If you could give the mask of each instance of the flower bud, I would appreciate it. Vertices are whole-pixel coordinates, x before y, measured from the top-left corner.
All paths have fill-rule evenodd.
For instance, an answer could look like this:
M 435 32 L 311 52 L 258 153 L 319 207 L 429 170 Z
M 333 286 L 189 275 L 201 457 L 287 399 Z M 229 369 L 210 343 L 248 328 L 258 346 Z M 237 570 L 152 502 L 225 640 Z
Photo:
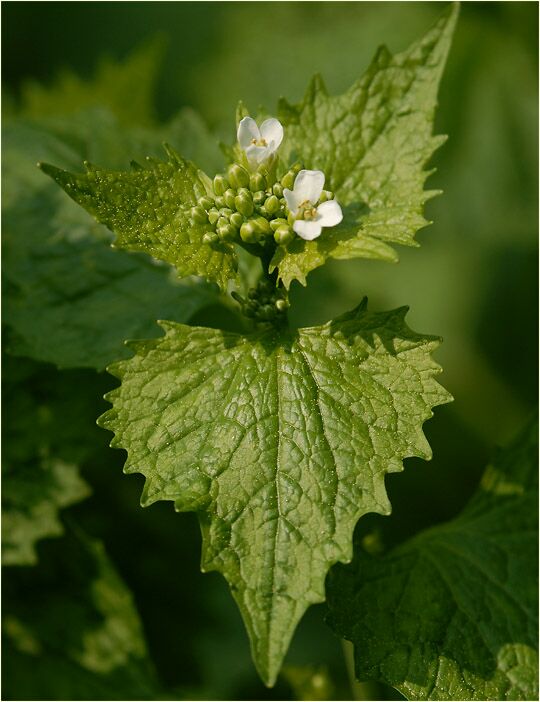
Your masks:
M 218 220 L 220 216 L 219 211 L 214 208 L 209 211 L 208 215 L 208 219 L 211 225 L 215 225 Z
M 263 319 L 270 320 L 276 316 L 276 310 L 275 306 L 268 304 L 264 304 L 261 309 L 259 315 Z
M 259 234 L 255 225 L 253 221 L 249 221 L 242 224 L 240 230 L 240 236 L 242 240 L 246 243 L 257 243 L 259 238 Z
M 294 238 L 294 233 L 292 229 L 287 225 L 281 225 L 274 233 L 274 238 L 277 244 L 281 245 L 285 245 L 291 242 Z
M 229 225 L 228 218 L 222 216 L 221 215 L 217 221 L 217 228 L 224 227 Z
M 230 189 L 226 190 L 223 196 L 224 199 L 227 207 L 233 209 L 235 208 L 235 201 L 236 193 L 233 189 Z
M 289 213 L 287 217 L 287 220 L 288 224 L 292 227 L 294 223 L 295 219 L 295 216 L 291 213 Z
M 238 229 L 240 228 L 244 221 L 244 218 L 242 214 L 238 212 L 234 212 L 229 218 L 229 221 L 231 225 Z
M 249 187 L 252 192 L 255 192 L 260 190 L 264 190 L 266 187 L 266 180 L 262 173 L 258 173 L 251 174 L 249 182 Z
M 248 171 L 239 164 L 232 164 L 228 170 L 228 178 L 229 182 L 234 188 L 247 187 L 250 182 L 250 177 Z
M 251 195 L 246 195 L 245 193 L 241 193 L 235 197 L 235 206 L 237 211 L 246 217 L 250 217 L 253 212 L 254 208 L 253 200 Z
M 279 227 L 283 225 L 287 225 L 287 220 L 283 218 L 277 218 L 275 219 L 270 221 L 270 228 L 275 232 Z
M 296 175 L 294 171 L 290 170 L 282 177 L 282 178 L 280 182 L 283 188 L 293 189 L 295 179 Z
M 232 214 L 233 212 L 231 209 L 227 208 L 221 208 L 219 211 L 220 216 L 225 218 L 228 220 Z
M 208 216 L 206 211 L 203 207 L 199 206 L 192 207 L 190 214 L 193 221 L 200 223 L 204 223 L 208 221 Z
M 226 204 L 223 196 L 217 196 L 215 199 L 215 204 L 217 208 L 221 208 L 225 207 L 225 203 Z
M 296 175 L 302 170 L 302 165 L 300 162 L 296 162 L 296 163 L 292 165 L 290 170 L 294 172 L 295 176 Z
M 265 200 L 264 205 L 266 212 L 273 214 L 279 209 L 280 205 L 278 198 L 274 194 Z
M 266 198 L 266 194 L 265 192 L 261 190 L 262 191 L 258 191 L 253 194 L 253 202 L 257 205 L 259 205 L 264 204 L 263 203 Z
M 214 177 L 213 184 L 213 188 L 216 195 L 220 196 L 224 194 L 228 187 L 228 183 L 224 176 L 219 174 Z
M 252 199 L 252 195 L 251 191 L 247 188 L 239 188 L 236 193 L 237 195 L 241 195 L 245 197 L 250 197 L 248 198 Z
M 330 191 L 323 190 L 322 192 L 319 200 L 321 203 L 334 198 L 334 192 Z
M 228 242 L 236 240 L 236 230 L 231 225 L 227 224 L 218 227 L 217 232 L 220 238 L 224 241 L 228 241 Z
M 283 186 L 279 183 L 275 183 L 272 188 L 274 195 L 276 195 L 280 199 L 283 195 Z
M 198 205 L 204 209 L 208 211 L 214 204 L 214 200 L 208 196 L 203 196 L 198 199 Z
M 268 220 L 264 217 L 258 217 L 251 220 L 255 225 L 258 232 L 265 235 L 271 233 L 271 229 Z
M 202 239 L 203 243 L 209 245 L 217 243 L 219 240 L 219 236 L 215 233 L 217 232 L 209 231 L 203 235 Z
M 275 306 L 278 311 L 279 312 L 283 312 L 288 309 L 290 305 L 289 304 L 288 300 L 284 299 L 279 299 L 275 301 Z

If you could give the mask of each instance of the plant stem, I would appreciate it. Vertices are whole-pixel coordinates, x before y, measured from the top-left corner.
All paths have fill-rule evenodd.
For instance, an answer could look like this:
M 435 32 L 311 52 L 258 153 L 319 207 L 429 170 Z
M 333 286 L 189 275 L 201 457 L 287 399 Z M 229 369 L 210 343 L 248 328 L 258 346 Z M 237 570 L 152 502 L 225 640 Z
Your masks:
M 354 657 L 354 649 L 353 644 L 349 641 L 342 639 L 342 646 L 353 700 L 376 700 L 380 699 L 380 689 L 376 682 L 369 681 L 361 682 L 357 681 L 355 676 Z

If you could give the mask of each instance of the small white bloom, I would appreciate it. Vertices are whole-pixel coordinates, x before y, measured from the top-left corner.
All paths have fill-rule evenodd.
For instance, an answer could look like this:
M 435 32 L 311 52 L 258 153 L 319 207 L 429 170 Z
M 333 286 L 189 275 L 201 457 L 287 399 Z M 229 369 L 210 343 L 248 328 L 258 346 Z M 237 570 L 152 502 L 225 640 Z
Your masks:
M 240 145 L 245 152 L 250 165 L 256 167 L 271 156 L 279 147 L 283 138 L 283 128 L 280 122 L 276 118 L 271 118 L 264 121 L 259 128 L 255 121 L 250 117 L 244 117 L 239 123 L 237 135 Z
M 295 218 L 293 226 L 294 231 L 304 240 L 313 240 L 320 236 L 323 227 L 331 227 L 340 223 L 343 218 L 341 207 L 335 200 L 328 200 L 316 206 L 322 192 L 325 180 L 324 172 L 316 170 L 301 170 L 295 180 L 293 190 L 284 189 L 283 193 L 289 210 Z

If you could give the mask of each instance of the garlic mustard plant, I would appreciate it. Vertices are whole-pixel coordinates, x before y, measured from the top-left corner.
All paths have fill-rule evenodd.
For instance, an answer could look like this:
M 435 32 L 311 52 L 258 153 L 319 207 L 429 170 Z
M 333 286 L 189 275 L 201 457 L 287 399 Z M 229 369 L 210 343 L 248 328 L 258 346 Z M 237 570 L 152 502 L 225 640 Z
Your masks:
M 486 669 L 473 647 L 464 656 L 458 635 L 445 638 L 444 627 L 461 608 L 467 614 L 455 631 L 475 627 L 467 596 L 476 588 L 476 575 L 465 580 L 444 549 L 449 537 L 445 528 L 403 550 L 408 560 L 384 558 L 382 565 L 326 578 L 333 565 L 353 558 L 353 532 L 359 519 L 369 513 L 390 514 L 385 476 L 403 470 L 406 457 L 432 457 L 422 424 L 452 396 L 435 380 L 440 368 L 432 357 L 441 340 L 412 331 L 405 322 L 406 308 L 372 312 L 364 299 L 343 314 L 312 327 L 295 328 L 289 319 L 290 291 L 330 259 L 362 258 L 397 261 L 396 245 L 415 246 L 415 233 L 425 225 L 424 203 L 437 192 L 425 189 L 428 161 L 445 137 L 432 134 L 437 92 L 458 14 L 452 5 L 423 38 L 399 55 L 382 48 L 365 74 L 344 95 L 330 96 L 320 77 L 315 77 L 298 105 L 282 99 L 270 117 L 256 121 L 241 104 L 230 127 L 232 145 L 223 149 L 226 160 L 204 161 L 173 131 L 164 158 L 150 157 L 124 171 L 86 163 L 83 174 L 42 163 L 41 168 L 115 237 L 102 266 L 108 270 L 119 260 L 118 284 L 125 299 L 138 301 L 131 318 L 120 305 L 115 314 L 116 334 L 98 334 L 95 310 L 79 315 L 67 338 L 80 339 L 57 362 L 104 368 L 120 382 L 106 397 L 110 405 L 98 424 L 114 434 L 111 446 L 126 450 L 125 472 L 145 475 L 141 505 L 170 500 L 176 511 L 196 512 L 202 535 L 202 570 L 222 572 L 245 622 L 255 666 L 266 686 L 275 684 L 296 627 L 308 607 L 329 597 L 332 628 L 357 644 L 357 668 L 422 699 L 456 696 L 472 686 L 490 698 L 516 689 L 513 659 L 530 660 L 520 647 L 510 649 L 488 682 L 472 679 Z M 523 620 L 521 572 L 525 549 L 515 558 L 515 539 L 498 546 L 509 566 L 492 572 L 477 590 L 482 600 L 479 629 L 484 633 L 505 603 L 512 622 Z M 464 518 L 457 526 L 472 535 L 451 546 L 463 550 L 466 563 L 483 561 L 490 548 L 476 549 L 488 533 Z M 234 318 L 234 323 L 194 324 L 192 315 L 214 305 Z M 413 588 L 430 572 L 433 558 L 444 578 L 433 579 L 428 600 Z M 495 496 L 477 509 L 492 525 L 505 515 Z M 501 573 L 509 572 L 520 597 L 506 599 Z M 29 347 L 38 334 L 33 318 L 30 333 L 21 321 L 17 330 Z M 39 259 L 43 245 L 33 219 L 28 224 Z M 153 301 L 174 286 L 175 296 L 156 306 Z M 503 650 L 508 642 L 495 631 L 493 650 Z M 52 353 L 48 340 L 39 339 L 39 353 Z M 185 282 L 172 284 L 168 263 Z M 430 665 L 415 667 L 425 648 Z M 451 649 L 456 665 L 450 667 L 445 658 Z M 81 292 L 70 288 L 71 299 L 80 300 Z M 64 152 L 52 144 L 51 159 Z M 494 588 L 492 598 L 482 596 L 487 587 Z M 386 577 L 393 587 L 378 588 Z M 94 348 L 105 337 L 108 348 Z M 369 570 L 372 583 L 361 580 Z M 377 640 L 376 621 L 384 639 Z M 51 297 L 57 310 L 57 289 Z

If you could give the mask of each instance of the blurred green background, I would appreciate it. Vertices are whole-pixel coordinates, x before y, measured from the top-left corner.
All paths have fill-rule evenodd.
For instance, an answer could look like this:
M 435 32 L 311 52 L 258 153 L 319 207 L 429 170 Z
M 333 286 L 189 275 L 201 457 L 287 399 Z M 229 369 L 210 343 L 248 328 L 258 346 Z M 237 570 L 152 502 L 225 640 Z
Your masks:
M 436 132 L 450 135 L 432 162 L 438 170 L 428 185 L 445 193 L 428 204 L 428 218 L 435 223 L 418 234 L 421 249 L 402 250 L 399 265 L 368 261 L 333 262 L 311 274 L 308 287 L 294 289 L 292 319 L 297 326 L 323 322 L 353 306 L 366 294 L 373 310 L 410 304 L 409 323 L 416 331 L 441 335 L 445 340 L 436 357 L 445 369 L 440 381 L 454 394 L 455 403 L 438 409 L 425 429 L 435 454 L 431 463 L 408 459 L 405 472 L 386 480 L 394 511 L 391 517 L 363 518 L 357 534 L 376 529 L 386 547 L 392 546 L 422 528 L 454 516 L 466 502 L 495 446 L 504 444 L 526 420 L 537 403 L 537 249 L 538 5 L 532 2 L 464 3 L 441 90 Z M 235 103 L 241 99 L 254 109 L 261 103 L 271 109 L 280 95 L 299 100 L 312 73 L 321 72 L 331 93 L 343 91 L 363 72 L 379 43 L 399 52 L 426 31 L 443 7 L 440 3 L 321 2 L 165 3 L 24 2 L 2 4 L 3 96 L 9 111 L 16 112 L 28 91 L 29 81 L 48 85 L 64 67 L 90 79 L 104 53 L 119 61 L 157 33 L 166 41 L 156 81 L 156 122 L 165 122 L 183 106 L 196 108 L 218 139 L 233 140 Z M 108 434 L 95 428 L 92 456 L 83 462 L 83 475 L 93 489 L 93 497 L 66 511 L 67 517 L 101 540 L 134 596 L 158 678 L 174 699 L 282 699 L 301 694 L 284 676 L 273 691 L 264 689 L 254 673 L 240 617 L 221 576 L 199 574 L 200 537 L 194 515 L 175 515 L 169 504 L 157 504 L 144 511 L 138 507 L 142 479 L 121 475 L 122 455 L 107 448 Z M 294 666 L 327 666 L 334 700 L 349 698 L 341 645 L 323 623 L 324 606 L 313 607 L 300 625 L 287 662 Z M 107 405 L 98 398 L 112 382 L 89 371 L 57 372 L 51 368 L 47 374 L 68 392 L 74 382 L 88 389 L 89 404 L 81 413 L 90 424 Z M 38 592 L 41 579 L 55 576 L 42 572 L 64 547 L 62 539 L 40 544 L 40 568 L 10 568 L 6 592 Z M 29 698 L 34 688 L 24 655 L 4 678 L 5 699 Z

